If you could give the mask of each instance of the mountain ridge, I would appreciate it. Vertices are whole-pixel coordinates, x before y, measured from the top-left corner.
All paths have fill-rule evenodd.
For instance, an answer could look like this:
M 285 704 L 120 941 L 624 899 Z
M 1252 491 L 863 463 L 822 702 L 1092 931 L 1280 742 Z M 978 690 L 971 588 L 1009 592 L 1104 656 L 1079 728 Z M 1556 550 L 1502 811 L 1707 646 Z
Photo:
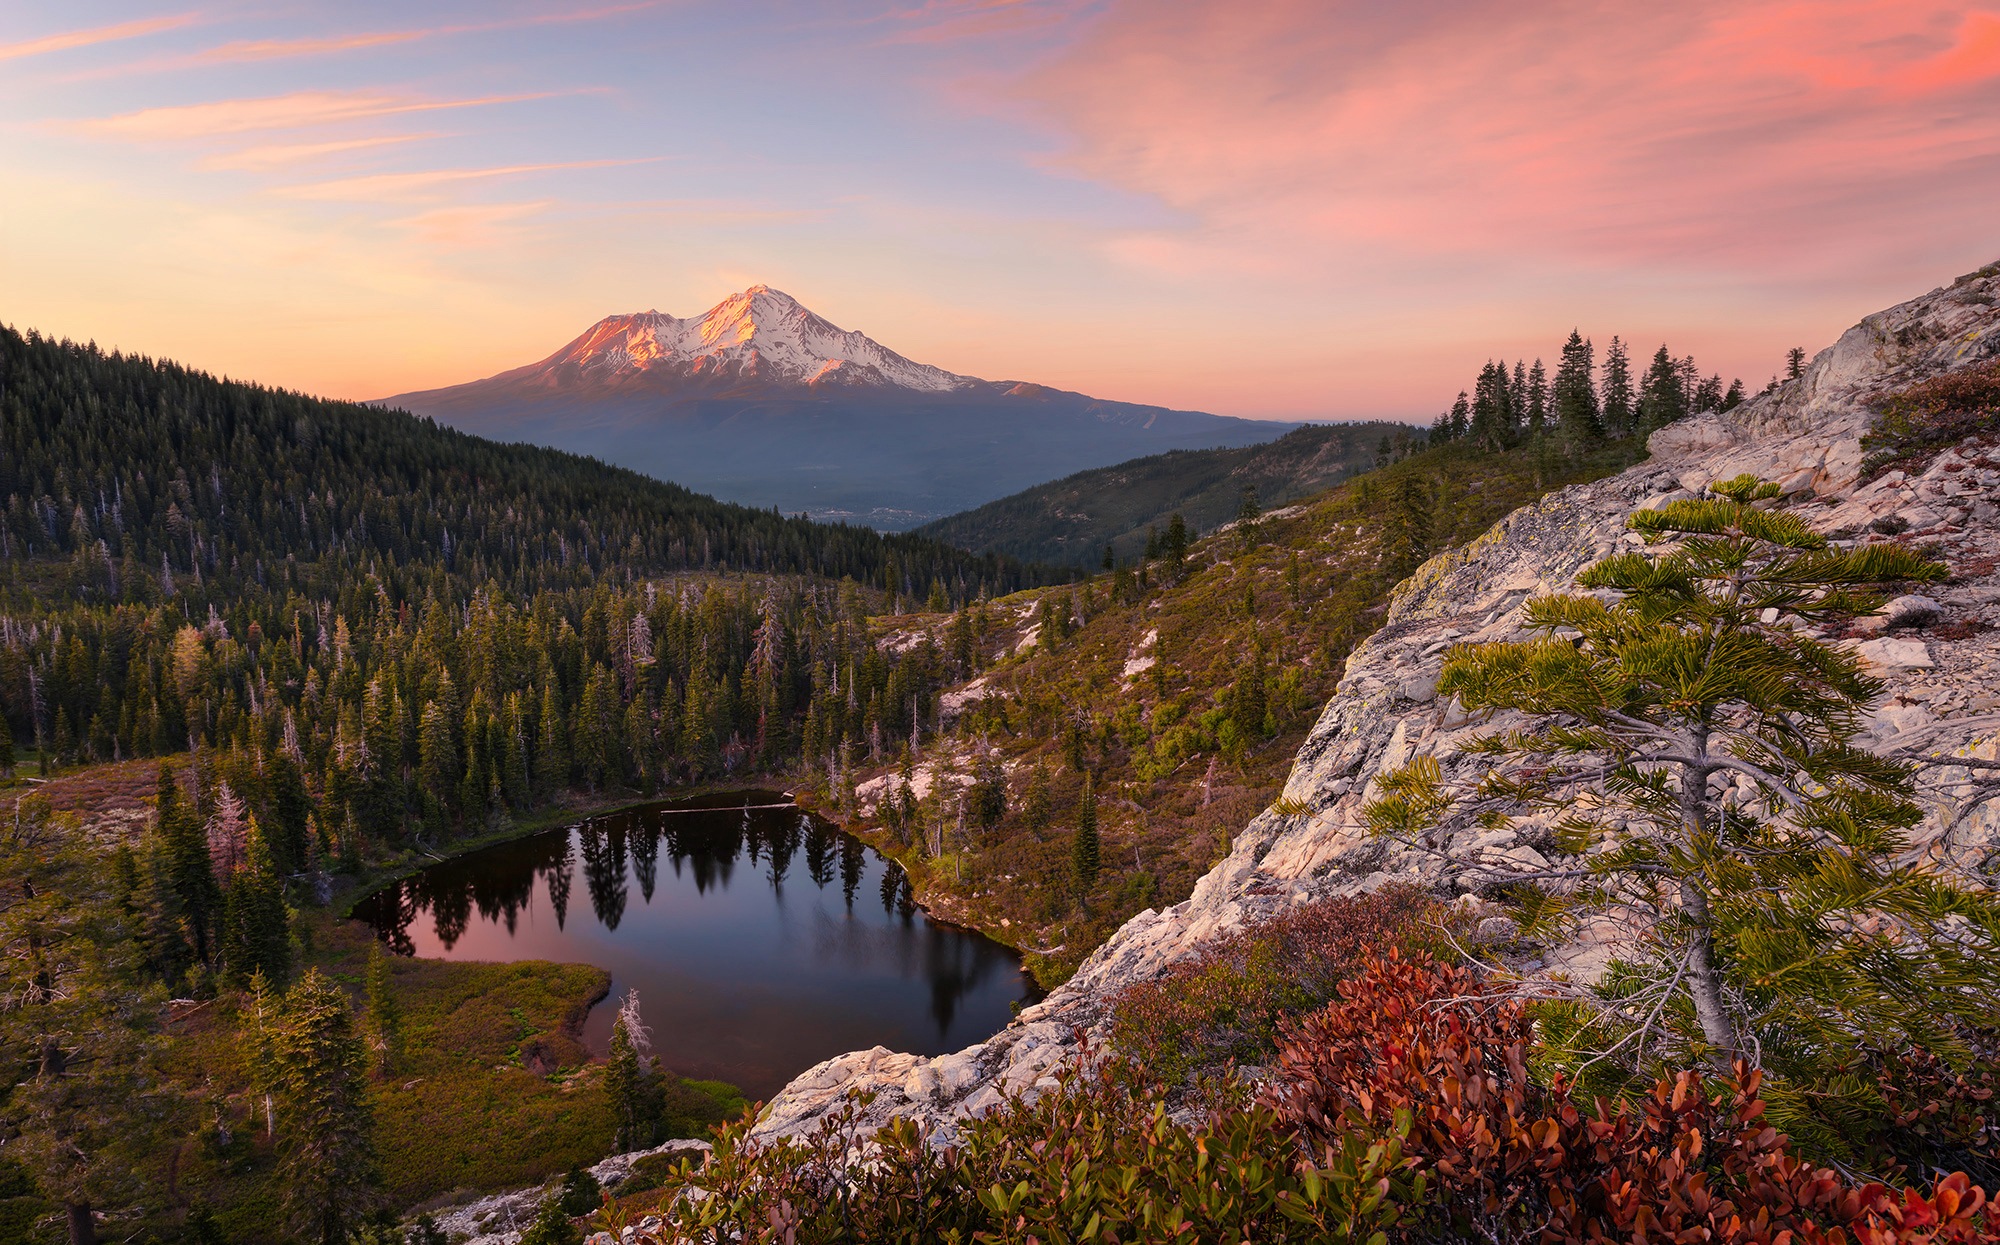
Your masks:
M 841 328 L 782 292 L 759 284 L 723 300 L 699 316 L 680 318 L 656 310 L 607 316 L 540 361 L 458 385 L 398 394 L 372 403 L 425 415 L 468 432 L 583 453 L 734 502 L 899 530 L 1082 470 L 1169 450 L 1252 445 L 1273 439 L 1297 426 L 1103 399 L 1024 380 L 969 377 L 909 359 L 861 332 Z
M 1121 563 L 1134 561 L 1145 553 L 1149 529 L 1164 531 L 1171 515 L 1178 513 L 1195 532 L 1204 532 L 1237 517 L 1246 489 L 1262 507 L 1279 506 L 1331 486 L 1382 461 L 1381 442 L 1398 437 L 1406 447 L 1415 430 L 1401 423 L 1381 422 L 1306 426 L 1268 443 L 1244 447 L 1171 451 L 1076 473 L 918 527 L 912 531 L 965 549 L 1001 553 L 1057 564 L 1096 567 L 1107 545 Z

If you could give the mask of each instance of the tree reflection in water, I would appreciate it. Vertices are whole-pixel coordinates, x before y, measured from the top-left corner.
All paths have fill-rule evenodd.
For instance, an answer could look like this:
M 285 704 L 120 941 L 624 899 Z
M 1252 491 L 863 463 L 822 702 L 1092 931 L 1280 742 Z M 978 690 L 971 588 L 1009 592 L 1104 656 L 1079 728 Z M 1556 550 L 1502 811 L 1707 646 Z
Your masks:
M 781 796 L 753 793 L 635 810 L 484 850 L 441 864 L 383 890 L 355 909 L 397 954 L 495 960 L 544 959 L 590 962 L 611 970 L 615 991 L 635 987 L 656 1004 L 656 1042 L 671 1066 L 686 1075 L 722 1077 L 761 1095 L 828 1055 L 878 1044 L 927 1054 L 957 1049 L 998 1029 L 1008 1018 L 1008 1003 L 1032 996 L 1013 952 L 975 933 L 934 923 L 918 909 L 908 876 L 855 839 L 795 807 L 751 807 L 779 803 Z M 590 915 L 572 922 L 569 909 L 579 856 Z M 599 1007 L 586 1022 L 585 1037 L 602 1050 L 611 1018 Z M 854 901 L 870 882 L 879 889 L 880 908 Z

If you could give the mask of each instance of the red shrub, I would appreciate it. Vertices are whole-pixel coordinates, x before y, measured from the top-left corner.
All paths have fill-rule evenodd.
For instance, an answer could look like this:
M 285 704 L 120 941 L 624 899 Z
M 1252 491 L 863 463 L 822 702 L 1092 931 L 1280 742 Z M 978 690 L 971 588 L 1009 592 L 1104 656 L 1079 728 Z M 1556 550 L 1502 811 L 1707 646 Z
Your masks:
M 1959 1173 L 1940 1182 L 1929 1197 L 1851 1182 L 1792 1156 L 1787 1138 L 1761 1120 L 1760 1074 L 1739 1066 L 1738 1079 L 1710 1096 L 1696 1073 L 1684 1072 L 1637 1102 L 1578 1104 L 1561 1078 L 1546 1087 L 1534 1084 L 1525 1065 L 1533 1026 L 1522 1003 L 1490 997 L 1471 971 L 1392 956 L 1375 960 L 1341 989 L 1342 1000 L 1289 1027 L 1270 1101 L 1314 1153 L 1356 1130 L 1381 1131 L 1402 1111 L 1411 1117 L 1405 1152 L 1431 1170 L 1438 1198 L 1428 1228 L 1455 1239 L 1543 1242 L 1664 1241 L 1785 1245 L 2000 1242 L 2000 1219 L 1988 1214 L 1985 1194 Z
M 1434 898 L 1415 888 L 1393 887 L 1371 894 L 1335 898 L 1291 908 L 1265 922 L 1216 940 L 1158 977 L 1126 988 L 1112 1002 L 1111 1046 L 1116 1053 L 1173 1087 L 1197 1072 L 1232 1061 L 1241 1064 L 1263 1063 L 1275 1053 L 1281 1023 L 1332 1001 L 1340 983 L 1357 971 L 1367 956 L 1392 948 L 1410 951 L 1438 945 L 1438 927 L 1444 911 Z

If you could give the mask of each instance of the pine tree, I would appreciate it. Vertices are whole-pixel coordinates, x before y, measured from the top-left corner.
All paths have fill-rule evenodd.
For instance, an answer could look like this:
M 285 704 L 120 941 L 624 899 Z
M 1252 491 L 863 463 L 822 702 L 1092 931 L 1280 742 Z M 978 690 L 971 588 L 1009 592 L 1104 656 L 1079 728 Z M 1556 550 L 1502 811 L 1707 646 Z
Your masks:
M 1686 414 L 1688 397 L 1682 384 L 1680 370 L 1663 343 L 1656 352 L 1642 380 L 1639 407 L 1641 427 L 1647 430 L 1656 429 L 1681 418 Z
M 1786 379 L 1795 380 L 1801 377 L 1805 368 L 1806 353 L 1803 348 L 1794 346 L 1787 351 L 1786 360 Z
M 1475 385 L 1470 417 L 1470 434 L 1482 449 L 1496 452 L 1511 441 L 1511 414 L 1505 366 L 1489 360 L 1481 370 Z
M 1239 548 L 1246 552 L 1257 547 L 1261 534 L 1259 520 L 1263 512 L 1255 484 L 1245 484 L 1240 491 L 1236 520 Z
M 1006 776 L 999 753 L 985 750 L 975 763 L 975 781 L 969 793 L 969 809 L 978 825 L 984 829 L 989 829 L 1000 822 L 1007 812 L 1007 795 Z
M 1101 847 L 1098 828 L 1097 802 L 1093 776 L 1086 773 L 1071 845 L 1071 873 L 1079 905 L 1085 905 L 1099 875 Z
M 278 872 L 288 877 L 305 871 L 309 853 L 308 825 L 312 810 L 311 797 L 299 766 L 287 752 L 281 750 L 266 758 L 268 800 L 271 816 L 267 832 Z
M 1187 523 L 1179 512 L 1174 512 L 1169 518 L 1167 527 L 1162 543 L 1163 550 L 1171 567 L 1177 572 L 1183 564 L 1191 546 L 1192 541 Z
M 545 799 L 567 788 L 572 780 L 567 742 L 568 731 L 552 674 L 544 678 L 541 690 L 537 740 L 532 767 L 534 788 L 538 795 Z
M 1471 405 L 1466 391 L 1460 390 L 1446 418 L 1451 440 L 1462 440 L 1471 435 L 1473 421 Z M 1387 466 L 1392 459 L 1389 439 L 1385 436 L 1382 441 L 1382 450 L 1378 453 L 1376 465 L 1378 469 Z
M 658 1117 L 658 1095 L 648 1055 L 649 1033 L 640 1019 L 637 991 L 628 991 L 615 1019 L 606 1071 L 606 1085 L 616 1121 L 615 1146 L 622 1153 L 652 1145 Z
M 248 834 L 249 816 L 246 805 L 225 779 L 217 784 L 214 801 L 214 810 L 204 827 L 211 872 L 218 884 L 225 885 L 245 865 Z
M 1604 433 L 1601 410 L 1594 380 L 1593 350 L 1590 343 L 1574 329 L 1563 347 L 1552 389 L 1553 416 L 1558 432 L 1572 448 L 1593 445 Z
M 1549 936 L 1603 915 L 1650 930 L 1631 963 L 1596 990 L 1543 983 L 1573 997 L 1581 1036 L 1626 1053 L 1700 1057 L 1725 1073 L 1736 1058 L 1757 1059 L 1786 1078 L 1773 1107 L 1796 1130 L 1810 1103 L 1854 1088 L 1820 1083 L 1827 1052 L 1865 1047 L 1964 1052 L 1957 1026 L 1992 1024 L 1991 1000 L 2000 984 L 2000 903 L 1904 856 L 1919 817 L 1911 768 L 1855 746 L 1882 684 L 1864 673 L 1859 658 L 1807 632 L 1878 608 L 1886 585 L 1937 580 L 1945 568 L 1902 546 L 1884 543 L 1836 549 L 1794 515 L 1770 508 L 1780 490 L 1747 476 L 1711 485 L 1713 496 L 1633 514 L 1630 527 L 1651 541 L 1677 542 L 1672 553 L 1621 553 L 1587 568 L 1576 581 L 1583 592 L 1531 600 L 1527 622 L 1550 638 L 1462 647 L 1449 653 L 1437 691 L 1473 710 L 1524 713 L 1529 725 L 1487 736 L 1467 749 L 1483 770 L 1464 786 L 1447 785 L 1437 759 L 1423 758 L 1384 780 L 1385 795 L 1366 810 L 1371 828 L 1409 843 L 1471 827 L 1503 828 L 1519 817 L 1552 819 L 1556 840 L 1579 864 L 1537 870 L 1502 860 L 1480 862 L 1483 885 L 1543 887 L 1532 914 Z
M 1390 504 L 1384 517 L 1381 537 L 1382 563 L 1384 570 L 1396 579 L 1406 577 L 1432 553 L 1434 508 L 1431 488 L 1423 478 L 1411 472 L 1396 483 Z
M 213 872 L 208 842 L 196 813 L 183 799 L 172 769 L 162 763 L 159 771 L 156 827 L 164 843 L 166 882 L 199 963 L 213 966 L 215 951 L 213 941 L 221 910 L 221 894 Z
M 1541 359 L 1537 358 L 1529 371 L 1526 392 L 1526 424 L 1531 435 L 1537 435 L 1546 430 L 1549 420 L 1549 389 L 1545 367 Z
M 223 898 L 221 951 L 226 973 L 234 982 L 245 983 L 256 973 L 279 989 L 289 978 L 291 963 L 289 914 L 268 843 L 254 818 L 247 818 L 245 865 L 231 879 Z
M 378 940 L 370 946 L 365 982 L 365 1003 L 364 1032 L 372 1057 L 373 1068 L 379 1075 L 391 1074 L 400 1061 L 403 1052 L 404 1030 L 401 1008 L 396 998 L 387 954 Z
M 1054 809 L 1048 774 L 1044 766 L 1038 761 L 1030 771 L 1022 803 L 1022 820 L 1038 841 L 1042 840 L 1053 819 Z
M 541 1205 L 534 1220 L 520 1239 L 520 1245 L 582 1245 L 583 1238 L 564 1208 L 562 1193 L 558 1190 L 550 1194 Z
M 418 735 L 418 781 L 426 812 L 426 829 L 433 837 L 441 837 L 448 828 L 447 821 L 451 804 L 455 797 L 461 772 L 461 758 L 452 719 L 445 705 L 434 699 L 426 703 L 420 719 Z
M 1690 406 L 1691 412 L 1704 412 L 1721 410 L 1724 399 L 1724 388 L 1719 374 L 1702 379 L 1695 388 Z
M 1615 334 L 1606 352 L 1602 367 L 1601 393 L 1603 410 L 1603 424 L 1607 433 L 1614 438 L 1629 435 L 1634 429 L 1637 412 L 1636 401 L 1627 347 Z
M 13 779 L 16 763 L 15 746 L 11 727 L 0 717 L 0 779 Z
M 295 1239 L 313 1245 L 343 1245 L 377 1202 L 378 1173 L 373 1145 L 373 1108 L 367 1085 L 368 1060 L 343 991 L 313 967 L 284 997 L 260 1032 L 246 1035 L 259 1088 L 270 1096 L 276 1125 L 280 1179 L 288 1228 Z

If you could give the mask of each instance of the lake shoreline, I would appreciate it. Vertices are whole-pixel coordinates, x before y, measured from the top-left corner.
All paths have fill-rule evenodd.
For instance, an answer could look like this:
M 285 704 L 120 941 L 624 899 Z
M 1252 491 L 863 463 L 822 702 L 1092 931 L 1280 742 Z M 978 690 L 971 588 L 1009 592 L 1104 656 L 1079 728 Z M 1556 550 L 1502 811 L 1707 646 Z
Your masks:
M 1043 993 L 1017 949 L 971 924 L 939 918 L 921 901 L 905 864 L 779 784 L 754 780 L 673 792 L 660 798 L 557 808 L 436 853 L 409 856 L 342 895 L 337 909 L 400 956 L 443 961 L 576 963 L 611 973 L 614 998 L 629 990 L 666 1004 L 676 1023 L 660 1052 L 681 1075 L 730 1081 L 761 1095 L 831 1054 L 878 1044 L 925 1055 L 949 1053 L 995 1032 Z M 588 1007 L 584 1033 L 592 1053 L 602 1056 L 609 1021 L 602 1008 Z

